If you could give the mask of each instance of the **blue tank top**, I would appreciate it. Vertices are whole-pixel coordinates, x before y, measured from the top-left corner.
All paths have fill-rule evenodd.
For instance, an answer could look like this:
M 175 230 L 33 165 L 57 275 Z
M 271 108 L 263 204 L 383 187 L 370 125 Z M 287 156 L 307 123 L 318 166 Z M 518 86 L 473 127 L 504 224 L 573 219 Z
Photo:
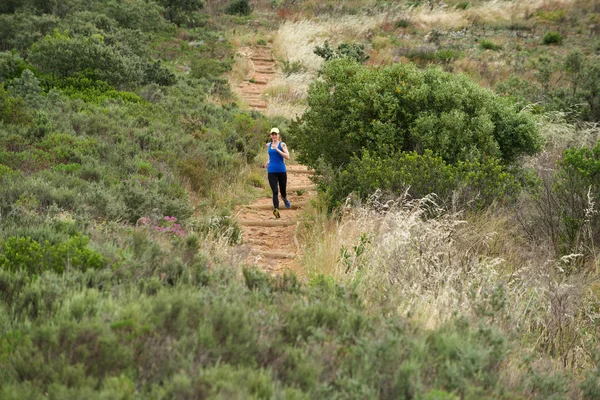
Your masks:
M 286 168 L 283 156 L 279 153 L 278 153 L 276 149 L 272 148 L 272 143 L 269 143 L 269 147 L 268 151 L 269 157 L 269 162 L 267 172 L 273 173 L 286 172 Z M 281 149 L 281 141 L 277 146 L 280 151 Z

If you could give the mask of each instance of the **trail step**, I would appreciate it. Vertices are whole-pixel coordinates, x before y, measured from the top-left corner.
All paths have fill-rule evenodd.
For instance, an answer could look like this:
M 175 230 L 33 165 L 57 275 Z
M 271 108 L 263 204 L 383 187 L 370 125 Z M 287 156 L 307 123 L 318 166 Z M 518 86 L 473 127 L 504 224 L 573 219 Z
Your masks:
M 294 254 L 278 252 L 272 252 L 260 250 L 251 250 L 251 254 L 254 255 L 259 255 L 267 258 L 284 259 L 292 259 L 296 258 L 296 255 Z
M 296 225 L 298 221 L 294 220 L 238 220 L 238 224 L 244 226 L 249 226 L 270 227 L 279 227 Z
M 270 204 L 250 204 L 252 205 L 248 205 L 242 206 L 251 209 L 256 209 L 260 210 L 267 209 L 272 209 L 274 205 Z M 298 209 L 308 204 L 307 202 L 300 202 L 296 203 L 292 203 L 290 209 Z M 287 209 L 285 208 L 281 208 L 280 211 L 284 211 Z
M 252 57 L 251 60 L 254 61 L 259 61 L 272 62 L 276 61 L 272 58 L 256 57 Z

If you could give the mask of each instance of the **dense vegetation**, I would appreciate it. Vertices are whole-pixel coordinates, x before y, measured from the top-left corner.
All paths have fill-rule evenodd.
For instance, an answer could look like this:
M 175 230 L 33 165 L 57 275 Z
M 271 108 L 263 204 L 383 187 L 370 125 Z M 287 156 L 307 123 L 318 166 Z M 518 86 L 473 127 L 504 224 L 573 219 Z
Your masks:
M 501 187 L 506 185 L 504 170 L 498 166 L 514 163 L 522 155 L 533 154 L 540 148 L 537 128 L 533 119 L 524 113 L 520 113 L 509 103 L 465 78 L 430 68 L 422 71 L 411 65 L 398 64 L 380 69 L 365 67 L 347 58 L 326 64 L 321 73 L 323 79 L 314 83 L 308 93 L 308 110 L 292 127 L 291 132 L 302 152 L 301 160 L 315 169 L 321 165 L 343 172 L 326 184 L 333 201 L 338 204 L 354 191 L 364 198 L 378 188 L 398 193 L 410 185 L 413 196 L 421 197 L 433 192 L 445 199 L 460 186 L 483 187 L 486 191 L 483 201 L 487 203 L 503 195 Z M 409 163 L 408 152 L 415 152 Z
M 600 236 L 600 141 L 595 123 L 600 119 L 600 78 L 596 44 L 573 42 L 600 19 L 600 8 L 585 1 L 526 9 L 526 18 L 494 25 L 473 12 L 465 30 L 439 29 L 423 32 L 411 11 L 467 13 L 487 2 L 408 1 L 398 5 L 378 0 L 322 1 L 110 0 L 11 0 L 0 3 L 0 399 L 193 399 L 200 398 L 315 399 L 599 398 L 600 394 L 598 248 Z M 235 67 L 235 50 L 249 33 L 252 43 L 266 44 L 264 33 L 286 19 L 373 14 L 387 12 L 379 31 L 368 31 L 363 42 L 326 42 L 313 48 L 323 63 L 306 96 L 307 111 L 294 121 L 239 109 L 224 73 Z M 304 241 L 307 279 L 288 274 L 273 276 L 244 265 L 233 250 L 241 235 L 231 215 L 232 206 L 262 192 L 263 179 L 252 171 L 265 133 L 276 122 L 300 160 L 320 172 L 323 212 L 308 213 L 298 233 Z M 513 69 L 501 78 L 482 66 L 474 73 L 460 66 L 468 58 L 483 64 L 504 56 Z M 325 255 L 309 266 L 336 234 L 343 238 L 332 249 L 333 268 L 327 270 Z M 281 62 L 289 79 L 310 68 L 299 61 Z

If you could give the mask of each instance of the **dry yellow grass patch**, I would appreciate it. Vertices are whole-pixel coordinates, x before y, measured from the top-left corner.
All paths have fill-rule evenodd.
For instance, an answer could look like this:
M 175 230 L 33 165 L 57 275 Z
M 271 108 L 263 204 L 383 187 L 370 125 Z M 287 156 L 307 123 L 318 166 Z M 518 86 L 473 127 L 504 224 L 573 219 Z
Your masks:
M 279 59 L 285 59 L 291 62 L 300 61 L 307 67 L 307 74 L 314 75 L 323 63 L 323 59 L 314 54 L 314 47 L 322 45 L 327 39 L 332 47 L 343 41 L 350 41 L 354 42 L 362 40 L 371 32 L 378 29 L 387 16 L 382 14 L 377 16 L 345 17 L 337 19 L 318 20 L 312 21 L 307 20 L 296 22 L 286 22 L 281 25 L 273 39 L 273 48 L 276 55 Z
M 434 28 L 446 30 L 456 30 L 464 28 L 473 23 L 485 23 L 501 21 L 510 21 L 522 19 L 536 10 L 543 7 L 566 7 L 573 4 L 575 0 L 524 0 L 509 2 L 497 0 L 482 3 L 463 10 L 452 8 L 435 8 L 432 10 L 426 6 L 417 7 L 412 9 L 408 14 L 415 23 L 419 24 L 424 28 Z

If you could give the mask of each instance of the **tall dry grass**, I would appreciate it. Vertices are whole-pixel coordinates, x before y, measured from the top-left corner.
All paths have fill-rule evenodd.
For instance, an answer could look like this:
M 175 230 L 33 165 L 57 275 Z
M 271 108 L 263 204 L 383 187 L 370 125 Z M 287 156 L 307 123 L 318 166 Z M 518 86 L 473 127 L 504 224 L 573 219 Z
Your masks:
M 578 261 L 579 255 L 575 254 L 556 259 L 552 258 L 544 247 L 530 244 L 508 211 L 488 211 L 483 214 L 472 216 L 446 212 L 437 207 L 434 197 L 410 201 L 405 198 L 383 203 L 375 196 L 366 205 L 349 208 L 338 220 L 330 220 L 314 211 L 312 228 L 303 235 L 306 239 L 303 263 L 309 275 L 322 273 L 332 275 L 338 280 L 355 286 L 364 297 L 367 308 L 372 304 L 385 305 L 393 313 L 408 318 L 424 327 L 432 329 L 439 327 L 458 314 L 478 320 L 484 319 L 506 331 L 509 336 L 541 354 L 550 354 L 560 366 L 578 369 L 589 367 L 591 354 L 598 345 L 596 337 L 600 332 L 598 325 L 600 315 L 595 309 L 600 303 L 600 289 L 598 277 L 575 272 L 570 266 Z

